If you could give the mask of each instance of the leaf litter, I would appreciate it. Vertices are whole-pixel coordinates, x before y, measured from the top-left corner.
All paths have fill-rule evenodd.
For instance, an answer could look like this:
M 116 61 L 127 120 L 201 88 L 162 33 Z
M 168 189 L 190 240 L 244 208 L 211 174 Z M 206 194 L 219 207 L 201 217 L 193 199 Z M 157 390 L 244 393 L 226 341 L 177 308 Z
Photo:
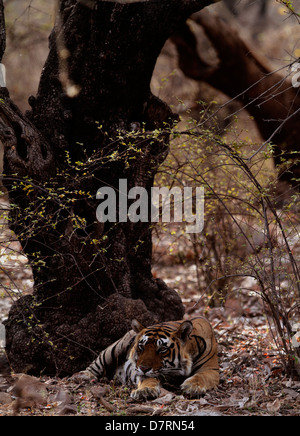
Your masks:
M 74 377 L 64 378 L 42 376 L 38 378 L 22 374 L 11 374 L 5 360 L 3 349 L 0 342 L 0 416 L 11 415 L 42 416 L 67 415 L 92 416 L 130 415 L 164 416 L 249 416 L 253 415 L 268 416 L 292 416 L 299 415 L 300 407 L 300 381 L 292 380 L 285 375 L 279 352 L 274 340 L 266 314 L 256 290 L 255 283 L 249 281 L 239 288 L 247 290 L 228 297 L 223 307 L 205 308 L 201 302 L 201 295 L 196 291 L 198 282 L 193 265 L 170 263 L 154 266 L 153 274 L 165 278 L 168 285 L 177 289 L 185 305 L 187 316 L 205 315 L 213 325 L 218 342 L 221 374 L 220 386 L 214 391 L 208 392 L 204 397 L 197 399 L 185 398 L 180 392 L 172 392 L 162 389 L 160 397 L 153 401 L 137 403 L 130 398 L 130 387 L 116 385 L 113 381 L 100 383 Z M 1 271 L 0 279 L 5 288 L 8 277 L 13 275 L 18 294 L 28 292 L 33 282 L 23 256 L 18 254 L 17 247 L 7 246 L 5 250 L 6 262 L 6 269 Z M 6 291 L 0 295 L 0 323 L 4 320 L 16 294 Z M 13 251 L 13 256 L 9 256 L 9 250 Z
M 207 393 L 204 397 L 197 399 L 189 399 L 177 392 L 173 392 L 163 389 L 158 399 L 138 404 L 130 398 L 130 387 L 120 386 L 111 381 L 99 383 L 78 377 L 61 378 L 44 376 L 37 378 L 22 374 L 10 374 L 1 367 L 0 380 L 0 415 L 29 415 L 33 416 L 78 415 L 85 416 L 98 415 L 107 416 L 116 415 L 135 416 L 139 415 L 150 416 L 249 416 L 253 415 L 268 416 L 288 416 L 299 415 L 300 407 L 300 382 L 292 380 L 286 377 L 265 316 L 257 301 L 251 308 L 252 313 L 235 314 L 230 308 L 212 308 L 206 315 L 214 327 L 218 343 L 221 374 L 221 380 L 218 389 Z M 190 315 L 202 314 L 196 307 Z M 186 302 L 187 312 L 192 304 Z

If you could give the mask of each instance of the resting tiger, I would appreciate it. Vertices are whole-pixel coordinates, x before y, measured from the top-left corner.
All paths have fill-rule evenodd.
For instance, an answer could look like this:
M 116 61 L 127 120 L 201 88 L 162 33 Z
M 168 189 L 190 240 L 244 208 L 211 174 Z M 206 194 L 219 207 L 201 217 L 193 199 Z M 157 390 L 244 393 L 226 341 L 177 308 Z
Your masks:
M 219 382 L 219 369 L 217 353 L 217 343 L 212 328 L 207 320 L 201 317 L 197 317 L 184 321 L 171 321 L 145 328 L 137 320 L 133 320 L 132 325 L 133 330 L 129 331 L 125 336 L 101 352 L 97 359 L 86 370 L 99 379 L 105 377 L 111 379 L 115 377 L 120 383 L 124 384 L 129 382 L 138 387 L 131 392 L 131 397 L 139 401 L 149 399 L 154 399 L 159 396 L 161 384 L 170 383 L 176 386 L 181 385 L 182 392 L 191 397 L 197 397 L 209 390 L 217 387 Z

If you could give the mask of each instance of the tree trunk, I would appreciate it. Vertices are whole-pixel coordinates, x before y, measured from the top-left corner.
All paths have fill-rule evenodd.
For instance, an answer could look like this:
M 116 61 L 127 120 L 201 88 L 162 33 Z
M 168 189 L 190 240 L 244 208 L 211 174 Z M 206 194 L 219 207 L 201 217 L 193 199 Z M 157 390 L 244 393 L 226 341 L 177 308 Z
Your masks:
M 10 100 L 6 89 L 1 89 L 0 112 L 0 135 L 5 147 L 4 166 L 4 182 L 11 198 L 10 226 L 19 239 L 32 267 L 35 284 L 33 295 L 23 297 L 13 305 L 6 323 L 6 351 L 12 367 L 18 372 L 41 373 L 65 375 L 85 368 L 98 352 L 121 336 L 130 328 L 131 320 L 137 317 L 142 323 L 150 324 L 154 322 L 181 318 L 184 312 L 180 298 L 175 291 L 168 288 L 161 279 L 155 280 L 151 273 L 151 223 L 99 223 L 96 219 L 96 210 L 99 203 L 95 197 L 98 189 L 104 186 L 112 187 L 118 192 L 120 179 L 127 179 L 128 187 L 141 186 L 150 191 L 156 171 L 168 153 L 168 134 L 153 136 L 152 130 L 172 125 L 175 117 L 167 106 L 150 92 L 150 81 L 157 57 L 166 40 L 178 25 L 186 20 L 189 15 L 213 2 L 208 0 L 180 0 L 139 2 L 124 4 L 108 1 L 61 0 L 58 17 L 50 38 L 49 55 L 42 73 L 37 96 L 30 98 L 31 111 L 23 116 Z

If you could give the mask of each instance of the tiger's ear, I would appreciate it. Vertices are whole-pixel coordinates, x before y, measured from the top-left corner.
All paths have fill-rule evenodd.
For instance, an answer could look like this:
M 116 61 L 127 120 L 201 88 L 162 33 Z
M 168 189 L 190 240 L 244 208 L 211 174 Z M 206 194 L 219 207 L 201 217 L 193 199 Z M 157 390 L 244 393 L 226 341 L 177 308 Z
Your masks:
M 176 336 L 180 339 L 185 343 L 187 340 L 193 328 L 192 322 L 188 320 L 186 321 L 184 321 L 179 327 L 176 332 Z
M 132 329 L 137 333 L 138 333 L 146 328 L 140 323 L 140 322 L 135 319 L 133 319 L 132 322 Z

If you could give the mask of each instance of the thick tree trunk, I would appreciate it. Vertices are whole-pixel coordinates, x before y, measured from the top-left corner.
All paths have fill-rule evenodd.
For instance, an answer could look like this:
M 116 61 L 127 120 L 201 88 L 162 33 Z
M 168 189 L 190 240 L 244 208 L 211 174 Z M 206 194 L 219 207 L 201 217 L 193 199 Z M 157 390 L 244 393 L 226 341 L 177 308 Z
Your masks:
M 212 2 L 208 0 L 189 0 L 151 1 L 128 4 L 100 1 L 61 0 L 59 16 L 50 38 L 50 52 L 43 71 L 37 96 L 30 98 L 31 109 L 26 118 L 16 109 L 3 88 L 0 106 L 1 138 L 5 146 L 5 183 L 14 206 L 11 210 L 11 227 L 19 238 L 32 266 L 35 283 L 34 293 L 19 300 L 13 305 L 6 325 L 8 358 L 16 371 L 69 374 L 82 369 L 93 359 L 93 355 L 121 336 L 129 329 L 132 318 L 137 318 L 145 324 L 183 317 L 183 308 L 180 298 L 160 280 L 155 280 L 151 273 L 151 228 L 149 223 L 99 223 L 96 219 L 96 191 L 103 186 L 113 187 L 118 192 L 119 179 L 127 179 L 129 189 L 134 186 L 145 187 L 149 193 L 157 169 L 168 153 L 168 135 L 153 138 L 152 131 L 173 124 L 175 117 L 167 106 L 150 93 L 150 81 L 157 58 L 164 43 L 177 26 L 191 14 Z

